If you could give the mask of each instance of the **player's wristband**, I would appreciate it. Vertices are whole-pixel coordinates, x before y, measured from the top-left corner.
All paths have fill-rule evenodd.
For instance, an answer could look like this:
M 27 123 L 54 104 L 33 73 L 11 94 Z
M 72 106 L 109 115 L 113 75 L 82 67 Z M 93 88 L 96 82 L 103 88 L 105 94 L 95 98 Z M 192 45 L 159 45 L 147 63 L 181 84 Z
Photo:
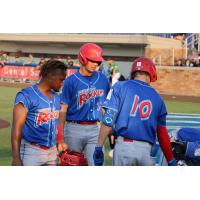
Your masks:
M 177 163 L 175 159 L 172 160 L 168 162 L 168 166 L 177 166 Z

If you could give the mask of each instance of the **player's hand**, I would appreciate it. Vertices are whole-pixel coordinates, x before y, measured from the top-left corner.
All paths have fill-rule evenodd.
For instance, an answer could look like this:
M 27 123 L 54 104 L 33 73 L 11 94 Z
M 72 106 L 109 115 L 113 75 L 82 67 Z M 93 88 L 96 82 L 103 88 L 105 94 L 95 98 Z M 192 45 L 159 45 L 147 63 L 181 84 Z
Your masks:
M 57 150 L 60 152 L 65 151 L 68 147 L 68 145 L 67 144 L 63 142 L 59 142 L 57 145 Z
M 104 155 L 102 147 L 95 147 L 95 152 L 94 150 L 93 158 L 95 166 L 102 166 L 104 162 Z
M 23 166 L 22 160 L 19 158 L 13 158 L 12 162 L 12 166 Z

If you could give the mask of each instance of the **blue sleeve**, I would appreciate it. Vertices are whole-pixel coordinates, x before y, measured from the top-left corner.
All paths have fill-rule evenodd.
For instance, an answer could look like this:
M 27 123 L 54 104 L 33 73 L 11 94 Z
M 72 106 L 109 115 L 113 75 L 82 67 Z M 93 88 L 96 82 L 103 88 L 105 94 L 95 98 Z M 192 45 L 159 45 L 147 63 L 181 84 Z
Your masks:
M 64 81 L 64 85 L 62 89 L 61 96 L 60 95 L 61 99 L 61 104 L 64 104 L 69 105 L 69 104 L 71 97 L 72 93 L 71 90 L 72 86 L 71 88 L 70 85 L 69 78 L 68 78 Z
M 31 102 L 29 96 L 22 91 L 20 92 L 18 92 L 15 99 L 15 105 L 21 103 L 22 103 L 27 110 L 29 110 L 31 105 Z
M 110 90 L 104 103 L 102 107 L 107 108 L 114 110 L 118 112 L 119 111 L 120 103 L 120 84 L 116 83 Z
M 166 126 L 166 122 L 167 110 L 165 105 L 162 99 L 161 100 L 161 105 L 159 113 L 158 121 L 158 125 L 162 126 Z

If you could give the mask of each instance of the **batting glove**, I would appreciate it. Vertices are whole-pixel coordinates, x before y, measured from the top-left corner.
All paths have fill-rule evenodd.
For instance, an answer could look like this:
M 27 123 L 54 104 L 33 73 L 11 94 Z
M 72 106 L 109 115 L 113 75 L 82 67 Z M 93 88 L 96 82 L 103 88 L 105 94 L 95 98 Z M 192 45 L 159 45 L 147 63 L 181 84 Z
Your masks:
M 94 150 L 93 158 L 95 166 L 102 166 L 104 162 L 104 155 L 102 147 L 97 147 L 99 146 L 95 147 L 95 152 Z
M 168 162 L 168 166 L 177 166 L 177 163 L 175 159 L 172 160 Z

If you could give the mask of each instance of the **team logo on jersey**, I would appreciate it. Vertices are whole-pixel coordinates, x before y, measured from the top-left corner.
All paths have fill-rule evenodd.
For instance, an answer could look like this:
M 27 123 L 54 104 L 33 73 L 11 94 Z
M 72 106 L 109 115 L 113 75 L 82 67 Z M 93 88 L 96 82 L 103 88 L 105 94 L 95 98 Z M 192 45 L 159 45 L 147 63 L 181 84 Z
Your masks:
M 85 89 L 87 90 L 83 90 L 79 91 L 78 100 L 79 108 L 83 106 L 84 104 L 89 103 L 87 102 L 91 99 L 96 99 L 94 98 L 99 97 L 103 96 L 104 92 L 105 91 L 101 90 L 91 89 L 93 90 L 89 89 L 91 90 Z
M 37 114 L 36 121 L 36 126 L 39 126 L 43 124 L 49 124 L 47 123 L 53 119 L 58 119 L 59 115 L 59 111 L 54 111 L 52 112 L 40 112 Z

